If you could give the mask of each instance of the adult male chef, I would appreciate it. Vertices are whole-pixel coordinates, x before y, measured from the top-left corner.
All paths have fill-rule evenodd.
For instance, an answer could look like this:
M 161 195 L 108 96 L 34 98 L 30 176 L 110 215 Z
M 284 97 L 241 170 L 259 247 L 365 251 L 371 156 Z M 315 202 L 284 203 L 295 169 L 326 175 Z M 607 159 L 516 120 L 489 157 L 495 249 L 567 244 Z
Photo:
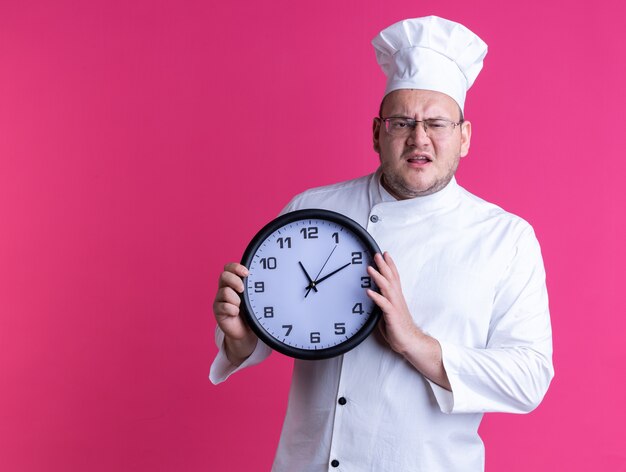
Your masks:
M 484 470 L 484 447 L 477 430 L 484 411 L 524 413 L 534 409 L 541 401 L 553 376 L 551 333 L 543 263 L 535 234 L 527 222 L 473 195 L 459 186 L 454 176 L 460 159 L 469 152 L 472 127 L 462 116 L 466 93 L 481 69 L 488 47 L 479 37 L 460 24 L 433 16 L 401 21 L 383 30 L 373 41 L 377 59 L 388 79 L 379 115 L 373 121 L 373 144 L 382 164 L 373 175 L 308 191 L 295 197 L 284 211 L 306 208 L 321 208 L 338 211 L 357 221 L 371 233 L 385 253 L 374 258 L 378 269 L 368 268 L 381 293 L 367 292 L 383 311 L 381 329 L 348 354 L 324 361 L 295 361 L 288 408 L 273 471 L 472 471 Z M 239 298 L 247 268 L 232 262 L 221 275 L 213 309 L 218 325 L 216 340 L 220 350 L 211 368 L 210 379 L 217 384 L 233 373 L 262 361 L 271 352 L 246 326 L 239 315 Z

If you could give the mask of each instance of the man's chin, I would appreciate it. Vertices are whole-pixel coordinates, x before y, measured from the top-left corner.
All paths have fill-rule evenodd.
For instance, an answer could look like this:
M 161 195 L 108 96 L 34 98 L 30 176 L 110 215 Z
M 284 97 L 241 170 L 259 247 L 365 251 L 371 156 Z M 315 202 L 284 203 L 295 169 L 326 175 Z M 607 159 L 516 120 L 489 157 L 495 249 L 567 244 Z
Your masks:
M 405 180 L 390 179 L 383 174 L 381 181 L 382 186 L 394 197 L 399 200 L 409 199 L 428 195 L 434 193 L 439 190 L 436 185 L 432 182 L 422 180 L 409 182 Z

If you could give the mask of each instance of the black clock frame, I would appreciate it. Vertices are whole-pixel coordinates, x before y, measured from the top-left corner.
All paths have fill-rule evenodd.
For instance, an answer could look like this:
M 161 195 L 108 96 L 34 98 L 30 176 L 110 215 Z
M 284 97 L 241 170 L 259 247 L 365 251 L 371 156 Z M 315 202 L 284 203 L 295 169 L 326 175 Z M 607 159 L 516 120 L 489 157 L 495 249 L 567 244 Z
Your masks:
M 348 352 L 366 339 L 375 328 L 382 315 L 380 308 L 375 304 L 371 314 L 366 322 L 354 336 L 343 342 L 329 348 L 312 350 L 297 348 L 283 343 L 270 335 L 258 321 L 253 314 L 247 290 L 247 276 L 244 280 L 244 291 L 240 296 L 242 300 L 241 311 L 245 321 L 259 339 L 274 350 L 290 357 L 306 360 L 318 360 L 332 358 Z M 381 253 L 380 249 L 374 239 L 365 229 L 352 219 L 344 215 L 333 211 L 321 209 L 303 209 L 284 214 L 269 222 L 256 234 L 247 247 L 243 255 L 241 262 L 245 267 L 249 266 L 257 250 L 270 234 L 288 224 L 301 220 L 312 219 L 325 220 L 341 225 L 350 231 L 362 241 L 366 249 L 371 252 L 372 266 L 374 254 Z

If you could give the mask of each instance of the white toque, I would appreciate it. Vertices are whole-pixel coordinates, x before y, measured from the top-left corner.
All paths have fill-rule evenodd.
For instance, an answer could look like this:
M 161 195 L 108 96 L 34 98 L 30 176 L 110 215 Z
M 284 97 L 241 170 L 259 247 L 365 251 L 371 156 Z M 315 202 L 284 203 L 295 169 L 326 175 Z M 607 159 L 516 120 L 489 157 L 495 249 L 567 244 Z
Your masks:
M 402 20 L 381 31 L 372 41 L 376 54 L 377 60 L 387 77 L 385 96 L 393 90 L 404 89 L 418 89 L 438 91 L 448 95 L 454 99 L 463 111 L 467 91 L 471 86 L 482 68 L 484 58 L 487 52 L 487 45 L 474 33 L 462 25 L 436 16 L 430 16 L 419 18 Z

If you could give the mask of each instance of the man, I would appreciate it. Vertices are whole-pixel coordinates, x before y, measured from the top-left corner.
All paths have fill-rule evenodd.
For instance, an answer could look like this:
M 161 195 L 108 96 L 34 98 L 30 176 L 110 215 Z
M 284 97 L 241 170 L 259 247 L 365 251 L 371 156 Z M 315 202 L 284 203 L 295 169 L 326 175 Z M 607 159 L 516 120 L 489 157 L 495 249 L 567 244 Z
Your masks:
M 368 268 L 381 293 L 367 292 L 384 313 L 380 329 L 355 349 L 340 357 L 321 361 L 295 361 L 287 413 L 273 471 L 483 471 L 485 451 L 477 430 L 484 411 L 527 413 L 540 403 L 553 376 L 551 333 L 543 262 L 533 230 L 525 221 L 468 193 L 457 184 L 454 175 L 460 160 L 469 151 L 472 128 L 462 115 L 466 92 L 480 71 L 488 47 L 473 33 L 461 25 L 434 16 L 401 21 L 384 30 L 373 40 L 378 61 L 389 79 L 379 115 L 373 121 L 373 144 L 382 164 L 375 174 L 343 183 L 307 191 L 293 199 L 284 211 L 306 208 L 322 208 L 338 211 L 354 219 L 367 229 L 385 252 L 374 259 L 378 269 Z M 236 371 L 260 362 L 270 353 L 241 320 L 237 292 L 242 292 L 246 268 L 234 263 L 224 267 L 213 309 L 219 326 L 216 337 L 220 351 L 211 369 L 211 380 L 217 384 Z

